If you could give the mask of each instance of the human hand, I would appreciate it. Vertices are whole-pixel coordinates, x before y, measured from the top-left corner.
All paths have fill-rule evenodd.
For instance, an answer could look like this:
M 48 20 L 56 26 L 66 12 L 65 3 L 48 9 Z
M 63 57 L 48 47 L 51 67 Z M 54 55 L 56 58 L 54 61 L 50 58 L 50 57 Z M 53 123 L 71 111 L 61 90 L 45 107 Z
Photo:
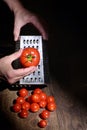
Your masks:
M 44 22 L 46 21 L 42 20 L 43 19 L 39 17 L 35 14 L 29 11 L 24 8 L 20 8 L 22 9 L 15 11 L 17 12 L 14 12 L 15 19 L 14 24 L 14 40 L 17 41 L 19 37 L 20 31 L 23 26 L 29 23 L 31 23 L 38 29 L 42 36 L 44 40 L 48 40 L 48 37 L 47 30 L 45 30 L 46 26 L 43 26 L 47 24 Z
M 3 77 L 4 76 L 8 82 L 8 83 L 12 84 L 18 81 L 25 76 L 35 71 L 36 69 L 37 68 L 33 66 L 33 67 L 26 68 L 14 69 L 12 66 L 12 62 L 20 57 L 22 52 L 22 49 L 20 49 L 20 50 L 8 56 L 6 56 L 0 59 L 0 76 Z

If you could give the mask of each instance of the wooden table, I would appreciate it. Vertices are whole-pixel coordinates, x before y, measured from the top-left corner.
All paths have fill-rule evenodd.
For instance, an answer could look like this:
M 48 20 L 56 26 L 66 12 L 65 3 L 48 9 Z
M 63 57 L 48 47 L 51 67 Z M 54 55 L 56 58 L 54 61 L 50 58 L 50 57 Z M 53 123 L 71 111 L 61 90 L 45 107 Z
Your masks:
M 47 94 L 52 95 L 54 96 L 56 101 L 57 107 L 56 111 L 52 112 L 50 117 L 48 120 L 48 124 L 46 128 L 43 128 L 43 130 L 87 130 L 87 62 L 86 64 L 87 58 L 87 48 L 86 50 L 87 36 L 86 31 L 84 31 L 84 27 L 84 26 L 80 27 L 79 19 L 74 19 L 74 16 L 72 16 L 71 12 L 68 12 L 71 17 L 68 17 L 67 12 L 64 7 L 64 9 L 58 8 L 60 9 L 58 13 L 58 20 L 56 19 L 57 17 L 56 9 L 54 7 L 54 14 L 50 9 L 49 14 L 46 10 L 46 16 L 48 18 L 50 31 L 49 29 L 50 36 L 48 44 L 49 57 L 50 79 L 50 83 L 45 87 L 43 89 Z M 14 113 L 9 109 L 12 105 L 13 101 L 17 96 L 17 90 L 12 90 L 8 88 L 6 84 L 4 84 L 4 88 L 0 82 L 0 130 L 40 130 L 42 129 L 37 126 L 37 122 L 41 119 L 37 115 L 41 112 L 35 113 L 30 113 L 29 117 L 26 119 L 21 119 Z M 7 42 L 8 43 L 7 39 L 12 38 L 8 35 L 13 33 L 10 31 L 7 36 L 8 36 L 6 40 L 4 37 L 1 39 L 0 46 L 2 43 L 2 48 L 4 42 L 6 46 L 7 49 Z M 9 53 L 9 52 L 6 48 L 4 52 L 5 55 Z M 10 50 L 12 50 L 13 46 L 10 46 Z M 87 30 L 87 26 L 86 24 L 85 29 L 86 30 Z M 6 30 L 4 27 L 4 31 L 6 34 Z M 49 8 L 44 8 L 47 10 Z M 86 20 L 84 17 L 82 18 Z M 1 40 L 3 39 L 5 40 L 3 41 Z M 34 7 L 36 6 L 35 4 Z

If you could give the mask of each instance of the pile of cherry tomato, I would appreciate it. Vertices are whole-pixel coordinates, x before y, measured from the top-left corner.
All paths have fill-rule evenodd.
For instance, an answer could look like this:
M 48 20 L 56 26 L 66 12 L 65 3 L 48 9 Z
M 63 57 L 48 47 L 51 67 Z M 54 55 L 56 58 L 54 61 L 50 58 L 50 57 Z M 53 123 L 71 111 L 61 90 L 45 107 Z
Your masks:
M 41 107 L 42 109 L 42 111 L 39 116 L 40 116 L 41 120 L 38 122 L 38 126 L 42 128 L 46 127 L 47 126 L 47 122 L 46 118 L 47 120 L 50 116 L 50 112 L 54 112 L 52 111 L 56 110 L 56 105 L 54 97 L 55 96 L 47 95 L 42 89 L 38 88 L 34 89 L 31 94 L 30 92 L 28 92 L 30 91 L 25 88 L 21 88 L 18 92 L 18 95 L 13 104 L 12 109 L 13 112 L 18 113 L 19 117 L 22 118 L 27 118 L 29 114 L 29 112 L 34 112 L 34 113 L 39 111 Z

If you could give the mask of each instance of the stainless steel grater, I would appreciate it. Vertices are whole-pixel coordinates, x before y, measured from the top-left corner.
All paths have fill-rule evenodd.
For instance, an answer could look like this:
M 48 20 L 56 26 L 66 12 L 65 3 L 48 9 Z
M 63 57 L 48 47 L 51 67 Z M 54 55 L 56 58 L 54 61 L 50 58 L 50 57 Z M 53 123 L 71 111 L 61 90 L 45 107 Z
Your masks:
M 40 54 L 40 62 L 38 66 L 37 65 L 37 70 L 31 74 L 27 76 L 26 76 L 22 79 L 20 79 L 20 84 L 44 84 L 44 71 L 43 58 L 42 43 L 42 36 L 21 36 L 20 39 L 20 48 L 24 48 L 31 47 L 38 49 L 38 50 Z
M 48 43 L 43 43 L 42 36 L 39 35 L 35 36 L 37 35 L 30 36 L 32 35 L 27 36 L 23 35 L 21 37 L 20 35 L 20 40 L 17 44 L 16 42 L 16 50 L 20 50 L 18 49 L 23 48 L 32 47 L 38 49 L 38 50 L 40 54 L 40 61 L 38 67 L 37 65 L 37 70 L 31 74 L 28 75 L 21 79 L 20 80 L 19 82 L 15 84 L 16 86 L 17 87 L 25 85 L 25 86 L 29 85 L 27 86 L 31 85 L 29 86 L 34 85 L 43 85 L 47 84 L 47 83 L 49 80 L 48 71 L 49 73 L 48 68 L 48 58 L 47 54 L 46 45 Z M 17 68 L 21 67 L 20 66 L 19 62 L 16 62 L 14 66 Z M 14 86 L 13 84 L 12 86 Z

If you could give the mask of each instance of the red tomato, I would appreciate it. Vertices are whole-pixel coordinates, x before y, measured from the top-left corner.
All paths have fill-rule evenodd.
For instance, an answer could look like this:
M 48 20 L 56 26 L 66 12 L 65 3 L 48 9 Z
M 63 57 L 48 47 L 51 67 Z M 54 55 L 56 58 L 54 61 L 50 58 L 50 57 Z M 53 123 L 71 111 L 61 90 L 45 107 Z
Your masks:
M 24 97 L 17 97 L 16 102 L 16 103 L 23 104 L 25 101 Z
M 55 100 L 53 96 L 47 96 L 47 103 L 51 102 L 55 102 Z
M 47 104 L 46 100 L 42 100 L 39 102 L 39 106 L 42 108 L 45 108 Z
M 39 88 L 37 88 L 33 91 L 34 95 L 35 93 L 39 94 L 43 91 Z
M 12 106 L 12 110 L 15 112 L 20 112 L 21 108 L 21 104 L 17 103 L 16 103 Z
M 41 100 L 46 100 L 47 96 L 45 92 L 41 92 L 40 95 Z
M 31 102 L 34 103 L 32 102 L 36 103 L 40 102 L 40 95 L 36 93 L 32 95 L 31 96 Z
M 55 102 L 51 102 L 47 104 L 47 109 L 50 111 L 54 111 L 56 108 L 56 106 Z
M 20 117 L 23 118 L 27 118 L 29 114 L 27 110 L 23 109 L 25 110 L 21 110 L 21 112 L 19 114 Z
M 30 106 L 30 111 L 35 112 L 39 111 L 40 108 L 38 104 L 36 103 L 32 103 Z
M 28 110 L 30 109 L 30 103 L 26 101 L 21 105 L 22 110 L 23 109 Z
M 47 121 L 45 120 L 40 120 L 38 124 L 39 126 L 39 127 L 43 128 L 47 126 Z
M 20 57 L 20 61 L 23 67 L 37 66 L 39 63 L 40 59 L 40 55 L 39 51 L 35 48 L 28 47 L 30 48 L 24 48 L 24 49 Z
M 28 96 L 28 92 L 29 93 L 27 89 L 25 88 L 21 88 L 19 91 L 19 95 L 20 97 L 24 97 Z
M 40 115 L 41 118 L 44 119 L 45 119 L 49 118 L 50 114 L 51 113 L 47 110 L 43 110 Z
M 31 95 L 27 97 L 26 100 L 27 102 L 32 103 L 31 100 Z

